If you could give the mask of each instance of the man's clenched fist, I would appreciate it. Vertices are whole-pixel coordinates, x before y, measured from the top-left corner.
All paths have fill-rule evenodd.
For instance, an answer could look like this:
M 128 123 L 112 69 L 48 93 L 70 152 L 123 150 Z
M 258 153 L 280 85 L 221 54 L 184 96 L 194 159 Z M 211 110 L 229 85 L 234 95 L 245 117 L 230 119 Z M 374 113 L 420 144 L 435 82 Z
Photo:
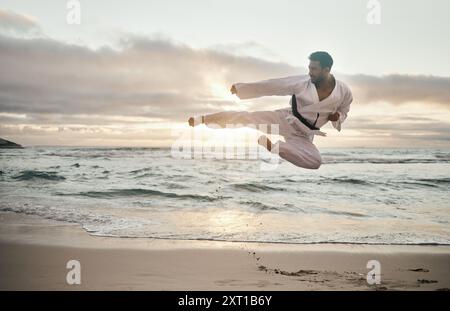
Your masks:
M 237 92 L 235 86 L 236 85 L 232 85 L 231 89 L 230 90 L 232 94 L 236 94 Z
M 339 113 L 337 112 L 333 114 L 331 114 L 328 116 L 328 120 L 333 121 L 337 121 L 339 118 Z

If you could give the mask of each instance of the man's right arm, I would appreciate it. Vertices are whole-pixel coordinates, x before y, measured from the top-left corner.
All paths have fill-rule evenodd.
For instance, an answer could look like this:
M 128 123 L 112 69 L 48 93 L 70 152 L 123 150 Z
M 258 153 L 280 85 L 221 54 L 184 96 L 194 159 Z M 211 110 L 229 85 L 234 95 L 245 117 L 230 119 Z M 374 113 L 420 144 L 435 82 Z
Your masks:
M 250 83 L 237 83 L 232 86 L 230 90 L 232 94 L 236 94 L 240 99 L 246 99 L 255 98 L 263 96 L 271 96 L 275 95 L 279 96 L 290 95 L 296 93 L 296 89 L 301 81 L 308 78 L 308 75 L 295 75 L 281 78 L 271 79 Z
M 339 116 L 337 120 L 331 122 L 334 128 L 335 128 L 339 131 L 341 131 L 341 125 L 346 119 L 350 109 L 350 104 L 351 104 L 353 100 L 353 96 L 351 91 L 347 86 L 346 92 L 344 95 L 343 101 L 336 112 Z

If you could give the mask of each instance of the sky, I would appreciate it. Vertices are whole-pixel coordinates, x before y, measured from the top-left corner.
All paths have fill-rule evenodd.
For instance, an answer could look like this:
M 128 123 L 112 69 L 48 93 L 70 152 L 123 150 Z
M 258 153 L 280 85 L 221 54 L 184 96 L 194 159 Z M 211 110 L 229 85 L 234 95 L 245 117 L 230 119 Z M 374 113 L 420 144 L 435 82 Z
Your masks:
M 228 92 L 232 84 L 307 73 L 308 55 L 315 50 L 327 50 L 334 58 L 333 74 L 352 88 L 354 101 L 339 133 L 329 123 L 322 128 L 329 136 L 314 139 L 317 147 L 398 147 L 449 148 L 450 143 L 450 21 L 446 15 L 450 10 L 450 1 L 357 0 L 329 1 L 219 1 L 211 0 L 173 1 L 106 1 L 98 0 L 80 1 L 80 24 L 69 24 L 67 18 L 71 11 L 66 0 L 14 1 L 0 0 L 0 137 L 26 145 L 104 146 L 169 146 L 174 142 L 173 130 L 186 128 L 189 116 L 228 110 L 271 110 L 288 107 L 289 97 L 271 96 L 243 101 Z M 373 3 L 379 4 L 379 23 L 368 23 L 368 16 L 374 12 Z

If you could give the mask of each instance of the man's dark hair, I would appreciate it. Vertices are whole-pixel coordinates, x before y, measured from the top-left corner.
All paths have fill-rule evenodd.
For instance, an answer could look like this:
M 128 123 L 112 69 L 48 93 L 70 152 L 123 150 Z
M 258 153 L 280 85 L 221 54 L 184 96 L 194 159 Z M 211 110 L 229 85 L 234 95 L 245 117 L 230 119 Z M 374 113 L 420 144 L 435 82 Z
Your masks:
M 314 61 L 319 61 L 320 64 L 322 68 L 329 67 L 331 71 L 331 69 L 333 64 L 333 60 L 330 54 L 324 51 L 318 51 L 313 53 L 309 56 L 309 60 Z

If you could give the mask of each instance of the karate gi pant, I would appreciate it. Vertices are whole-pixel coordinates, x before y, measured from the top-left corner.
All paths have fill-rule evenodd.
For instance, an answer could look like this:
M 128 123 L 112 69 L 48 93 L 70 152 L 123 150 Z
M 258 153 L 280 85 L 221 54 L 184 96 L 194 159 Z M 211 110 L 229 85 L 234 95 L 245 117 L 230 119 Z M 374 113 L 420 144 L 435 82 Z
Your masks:
M 322 159 L 319 151 L 313 143 L 313 139 L 314 135 L 310 136 L 292 127 L 286 119 L 287 114 L 292 114 L 289 108 L 285 109 L 280 109 L 272 111 L 257 111 L 253 112 L 243 111 L 225 111 L 209 114 L 204 116 L 205 125 L 211 124 L 215 124 L 221 127 L 225 128 L 228 124 L 245 126 L 251 124 L 264 133 L 273 134 L 277 133 L 270 133 L 271 124 L 279 124 L 279 135 L 284 136 L 285 142 L 280 140 L 272 144 L 271 152 L 276 154 L 278 144 L 278 155 L 282 158 L 297 166 L 308 169 L 318 169 L 322 163 Z M 261 124 L 266 124 L 266 127 L 258 126 Z

